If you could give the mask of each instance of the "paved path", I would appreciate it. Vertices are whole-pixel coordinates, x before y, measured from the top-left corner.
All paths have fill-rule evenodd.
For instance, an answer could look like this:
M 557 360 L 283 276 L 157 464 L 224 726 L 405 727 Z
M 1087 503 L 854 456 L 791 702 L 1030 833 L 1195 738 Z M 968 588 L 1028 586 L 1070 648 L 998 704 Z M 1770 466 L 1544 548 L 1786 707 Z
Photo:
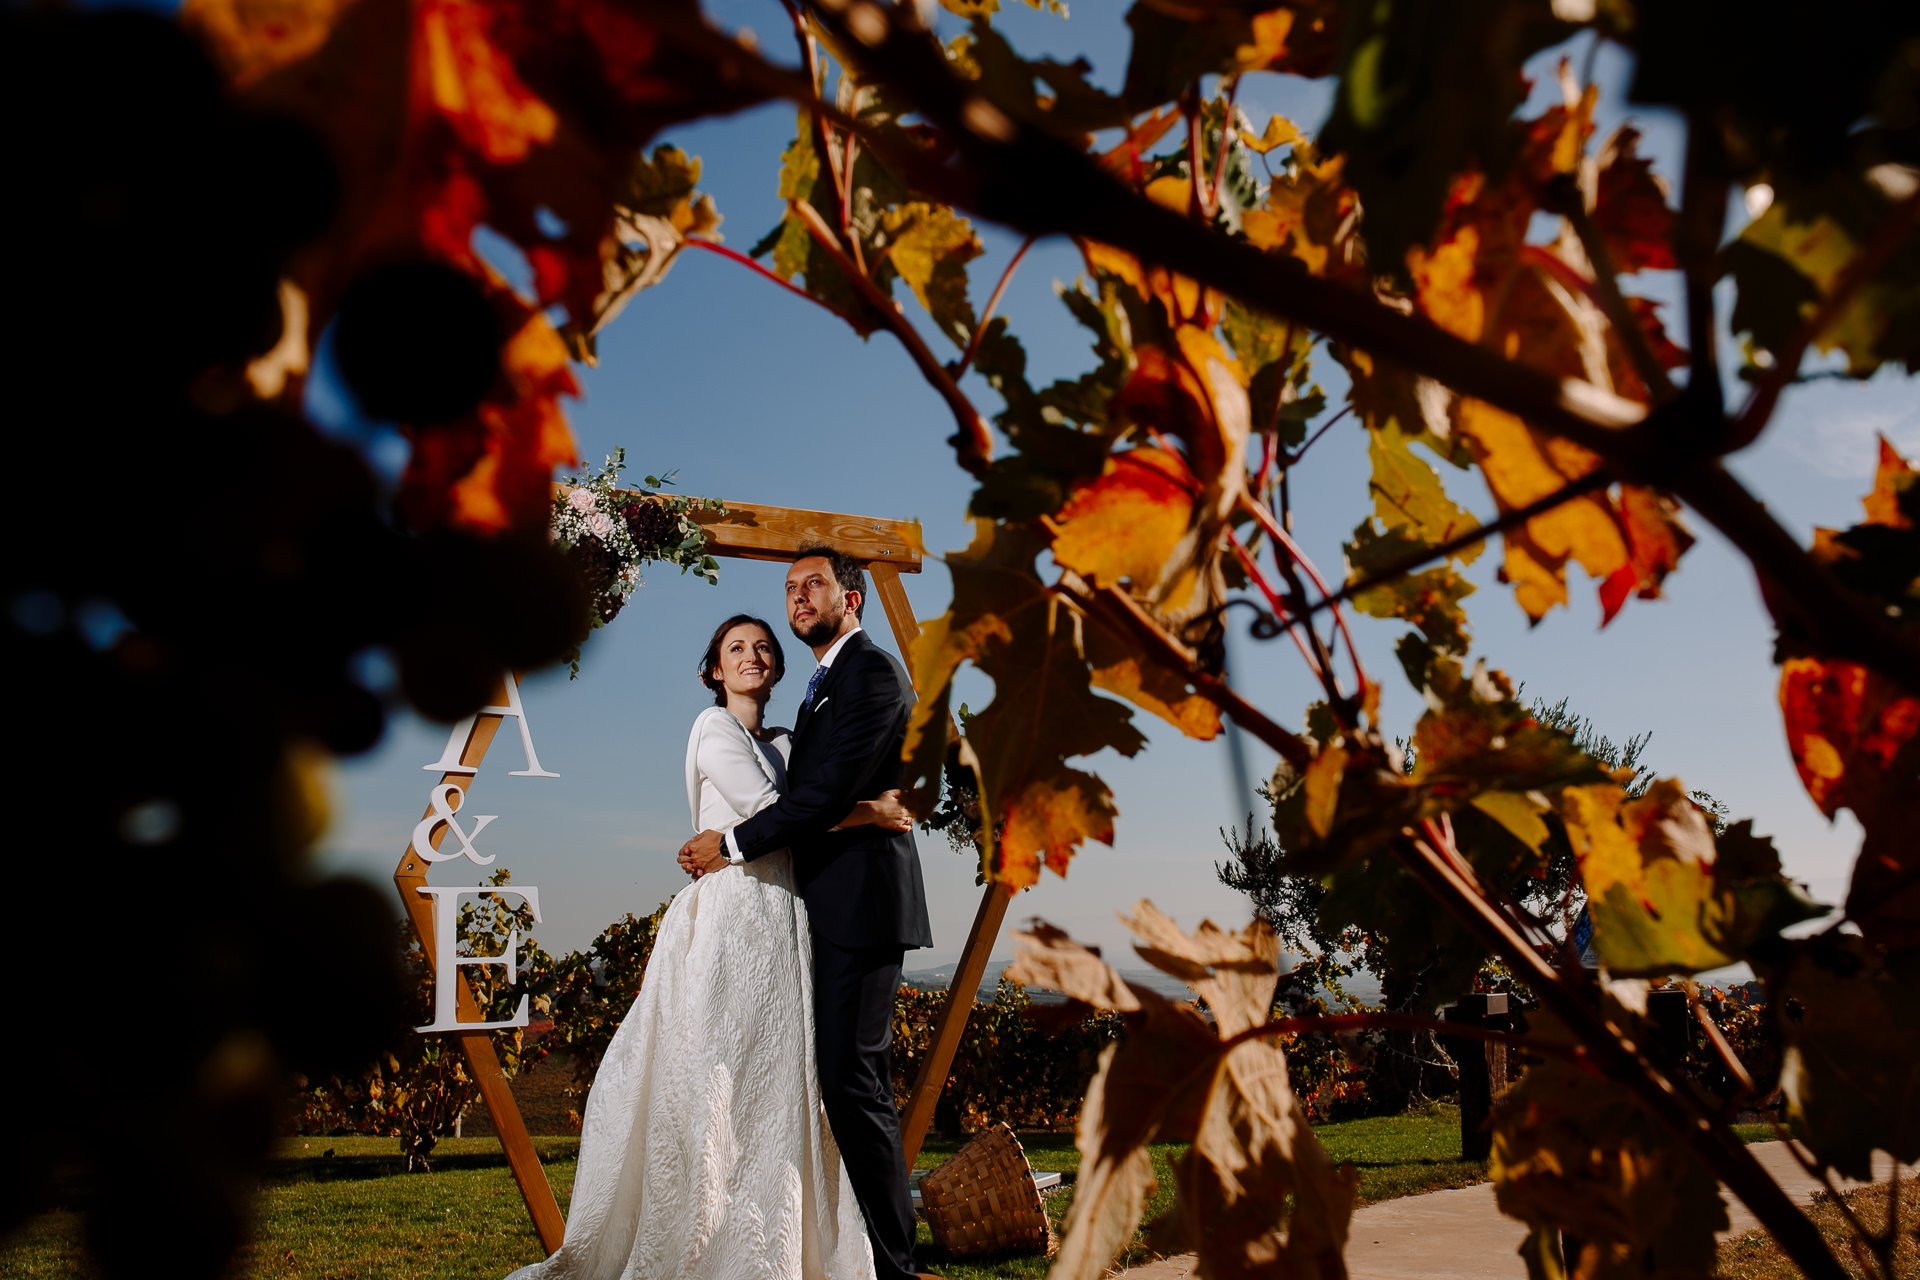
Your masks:
M 1355 1212 L 1346 1256 L 1350 1278 L 1358 1280 L 1525 1280 L 1527 1270 L 1517 1251 L 1527 1232 L 1523 1225 L 1498 1213 L 1491 1182 L 1473 1186 L 1407 1197 L 1367 1206 Z M 1781 1142 L 1755 1144 L 1749 1148 L 1794 1199 L 1806 1199 L 1822 1187 L 1796 1164 Z M 1194 1255 L 1181 1255 L 1123 1271 L 1124 1280 L 1185 1280 L 1193 1272 Z M 1743 1204 L 1729 1196 L 1730 1227 L 1720 1239 L 1738 1238 L 1760 1228 L 1758 1222 Z M 1884 1153 L 1876 1153 L 1876 1174 L 1884 1179 L 1891 1168 Z

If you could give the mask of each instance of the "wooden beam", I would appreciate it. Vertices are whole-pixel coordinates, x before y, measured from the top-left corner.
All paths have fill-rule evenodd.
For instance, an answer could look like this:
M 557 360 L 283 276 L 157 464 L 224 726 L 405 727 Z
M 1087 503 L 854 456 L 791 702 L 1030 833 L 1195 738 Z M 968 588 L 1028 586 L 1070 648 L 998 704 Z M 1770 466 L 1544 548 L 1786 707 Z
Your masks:
M 564 1235 L 564 1218 L 535 1151 L 488 1032 L 456 1034 L 492 1120 L 542 1246 L 549 1256 L 560 1248 Z M 397 864 L 394 881 L 430 968 L 436 966 L 432 901 L 417 890 L 427 882 L 427 867 L 412 851 L 411 842 Z M 502 715 L 479 714 L 459 757 L 461 764 L 477 771 L 503 719 Z M 457 1017 L 463 1021 L 481 1021 L 485 1019 L 468 983 L 463 978 L 456 992 Z M 458 784 L 470 796 L 475 775 L 447 773 L 440 780 Z M 491 705 L 504 706 L 511 702 L 504 684 L 504 680 Z M 436 851 L 449 833 L 443 825 L 429 839 Z M 423 817 L 434 813 L 430 805 Z
M 848 552 L 870 567 L 887 565 L 902 573 L 920 573 L 923 551 L 919 522 L 744 503 L 727 502 L 725 515 L 707 510 L 692 513 L 708 537 L 707 553 L 717 557 L 784 561 L 808 543 L 824 543 Z
M 928 1054 L 918 1074 L 900 1130 L 906 1167 L 912 1169 L 925 1138 L 965 1028 L 1011 898 L 1000 885 L 987 885 L 949 990 L 948 999 L 936 1020 Z

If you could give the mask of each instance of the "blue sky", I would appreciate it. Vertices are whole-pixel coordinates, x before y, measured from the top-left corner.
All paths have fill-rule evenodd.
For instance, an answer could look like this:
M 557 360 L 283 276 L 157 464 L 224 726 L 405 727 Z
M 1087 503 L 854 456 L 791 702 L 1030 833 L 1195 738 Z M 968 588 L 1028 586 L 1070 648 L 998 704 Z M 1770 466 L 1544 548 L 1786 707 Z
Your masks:
M 636 474 L 678 468 L 685 493 L 923 521 L 930 552 L 965 546 L 968 481 L 944 444 L 952 419 L 889 335 L 862 342 L 834 318 L 716 256 L 690 252 L 602 336 L 600 368 L 583 372 L 585 397 L 571 409 L 582 457 L 592 462 L 623 445 Z M 504 736 L 476 782 L 470 811 L 499 815 L 479 843 L 521 882 L 540 886 L 548 949 L 578 948 L 627 910 L 643 915 L 685 883 L 671 857 L 690 829 L 681 771 L 688 725 L 708 700 L 693 671 L 711 626 L 736 609 L 779 616 L 782 566 L 725 561 L 717 588 L 656 566 L 626 613 L 591 639 L 577 681 L 562 670 L 530 678 L 523 693 L 542 761 L 559 780 L 513 778 L 519 745 Z M 1572 604 L 1531 629 L 1484 555 L 1472 570 L 1475 650 L 1550 702 L 1564 697 L 1615 740 L 1651 730 L 1650 765 L 1709 791 L 1776 838 L 1791 872 L 1834 901 L 1859 841 L 1850 818 L 1830 826 L 1809 803 L 1791 766 L 1773 697 L 1772 631 L 1745 563 L 1696 519 L 1698 541 L 1660 602 L 1634 601 L 1602 632 L 1592 584 L 1573 568 Z M 1121 808 L 1114 848 L 1093 845 L 1014 904 L 1009 921 L 1039 915 L 1111 950 L 1129 941 L 1113 914 L 1149 897 L 1189 928 L 1203 916 L 1237 926 L 1249 915 L 1243 899 L 1219 886 L 1212 871 L 1237 801 L 1225 742 L 1194 743 L 1145 713 L 1135 713 L 1151 744 L 1137 759 L 1093 758 Z M 1866 384 L 1824 380 L 1790 394 L 1766 437 L 1731 465 L 1797 533 L 1855 522 L 1872 472 L 1874 431 L 1920 451 L 1920 406 L 1905 381 L 1884 375 Z M 400 717 L 379 747 L 339 769 L 336 819 L 317 857 L 322 867 L 386 880 L 422 811 L 447 728 Z M 777 104 L 664 135 L 701 159 L 731 246 L 744 249 L 778 220 L 777 158 L 794 133 L 793 109 Z M 1364 432 L 1347 420 L 1332 430 L 1294 475 L 1297 533 L 1325 572 L 1340 572 L 1340 543 L 1369 510 Z M 1080 272 L 1072 246 L 1050 241 L 1030 252 L 1001 306 L 1027 347 L 1035 380 L 1080 373 L 1092 359 L 1052 288 Z M 1120 4 L 1083 3 L 1070 22 L 1013 7 L 999 23 L 1023 52 L 1089 57 L 1097 83 L 1118 87 L 1128 47 Z M 918 968 L 957 955 L 979 898 L 970 860 L 921 836 L 937 945 L 908 960 Z M 1283 723 L 1294 724 L 1316 693 L 1291 646 L 1235 637 L 1234 682 Z M 1420 708 L 1389 652 L 1402 627 L 1360 617 L 1355 628 L 1391 730 L 1408 732 Z M 1330 86 L 1261 74 L 1248 79 L 1240 101 L 1259 127 L 1276 111 L 1311 129 L 1327 114 Z M 711 10 L 724 24 L 753 26 L 776 58 L 790 48 L 785 17 L 773 0 L 732 0 Z M 358 427 L 322 378 L 312 395 L 314 413 L 392 463 L 394 438 Z M 1598 58 L 1603 133 L 1626 116 L 1627 56 L 1610 47 Z M 1663 173 L 1674 175 L 1682 133 L 1667 113 L 1631 111 Z M 987 253 L 972 269 L 978 306 L 1019 241 L 982 227 Z M 939 562 L 906 583 L 922 618 L 945 609 L 950 584 Z M 1475 475 L 1442 469 L 1452 495 L 1484 518 L 1494 505 Z M 794 641 L 795 669 L 774 702 L 774 719 L 789 720 L 808 667 Z M 989 681 L 966 672 L 960 696 L 977 707 L 991 698 Z M 1248 775 L 1257 781 L 1272 769 L 1272 754 L 1248 740 Z M 1535 62 L 1536 96 L 1556 96 L 1550 54 Z M 1336 405 L 1345 389 L 1336 367 L 1322 356 L 1316 367 Z M 465 862 L 437 867 L 436 884 L 478 880 Z M 449 611 L 488 608 L 454 584 L 444 595 Z M 1629 282 L 1630 290 L 1670 299 L 1672 279 Z M 998 401 L 977 377 L 967 387 L 989 414 Z M 868 621 L 877 641 L 894 647 L 876 606 Z

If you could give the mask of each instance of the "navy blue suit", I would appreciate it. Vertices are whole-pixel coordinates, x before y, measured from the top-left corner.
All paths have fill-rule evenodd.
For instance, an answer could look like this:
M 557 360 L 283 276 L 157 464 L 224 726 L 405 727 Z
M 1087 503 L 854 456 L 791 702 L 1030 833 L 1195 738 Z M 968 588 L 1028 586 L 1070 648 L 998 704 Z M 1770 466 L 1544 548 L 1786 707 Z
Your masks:
M 931 946 L 932 939 L 917 849 L 912 835 L 869 826 L 830 831 L 855 803 L 901 785 L 903 744 L 915 697 L 904 668 L 859 631 L 844 642 L 812 700 L 797 716 L 785 792 L 780 800 L 734 827 L 731 836 L 746 861 L 783 847 L 792 851 L 796 882 L 808 908 L 814 951 L 814 994 L 818 1071 L 829 1122 L 868 1227 L 879 1280 L 900 1280 L 914 1274 L 914 1224 L 892 1084 L 891 1034 L 894 999 L 905 949 Z

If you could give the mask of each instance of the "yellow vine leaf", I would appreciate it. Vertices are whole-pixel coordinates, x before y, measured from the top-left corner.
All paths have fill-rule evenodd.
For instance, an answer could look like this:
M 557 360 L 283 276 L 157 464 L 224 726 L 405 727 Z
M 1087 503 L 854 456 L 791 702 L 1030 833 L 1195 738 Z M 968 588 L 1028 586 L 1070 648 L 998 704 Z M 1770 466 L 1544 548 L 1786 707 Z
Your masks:
M 1507 552 L 1503 577 L 1519 586 L 1518 599 L 1531 618 L 1540 619 L 1551 606 L 1565 601 L 1565 564 L 1572 559 L 1592 576 L 1604 580 L 1631 563 L 1628 543 L 1615 512 L 1603 494 L 1589 494 L 1559 505 L 1504 535 Z M 1519 418 L 1477 400 L 1464 400 L 1457 410 L 1460 426 L 1502 511 L 1521 508 L 1558 492 L 1562 487 L 1591 473 L 1598 461 L 1584 450 L 1549 447 Z
M 1335 817 L 1348 754 L 1339 744 L 1333 743 L 1321 749 L 1308 766 L 1305 777 L 1305 818 L 1315 835 L 1324 839 L 1332 829 Z
M 1239 131 L 1239 137 L 1244 145 L 1262 155 L 1268 154 L 1277 148 L 1296 141 L 1302 136 L 1299 129 L 1293 123 L 1278 115 L 1272 115 L 1263 133 L 1257 137 L 1244 130 Z
M 1088 655 L 1093 665 L 1091 683 L 1163 718 L 1190 737 L 1207 740 L 1217 737 L 1223 725 L 1218 707 L 1211 700 L 1190 691 L 1182 677 L 1126 652 L 1123 645 L 1102 628 L 1089 626 L 1086 632 Z
M 967 293 L 966 264 L 984 251 L 970 222 L 943 205 L 914 201 L 887 212 L 881 222 L 889 240 L 888 259 L 942 331 L 963 348 L 970 337 L 976 320 Z
M 1133 583 L 1143 595 L 1160 582 L 1163 570 L 1191 526 L 1197 482 L 1181 456 L 1149 445 L 1109 457 L 1100 479 L 1078 491 L 1052 520 L 1057 528 L 1053 546 L 1054 560 L 1100 587 Z
M 1480 243 L 1479 229 L 1471 225 L 1461 228 L 1453 238 L 1439 245 L 1431 254 L 1416 245 L 1409 253 L 1409 267 L 1426 313 L 1435 324 L 1468 342 L 1478 342 L 1485 327 L 1485 297 L 1475 283 L 1475 261 Z
M 1595 928 L 1593 944 L 1614 974 L 1637 978 L 1697 972 L 1739 962 L 1753 938 L 1774 933 L 1785 924 L 1822 913 L 1783 878 L 1770 842 L 1752 837 L 1749 826 L 1729 831 L 1734 856 L 1722 857 L 1711 826 L 1677 779 L 1656 781 L 1642 797 L 1630 800 L 1616 783 L 1568 787 L 1560 795 L 1560 813 L 1577 858 Z

